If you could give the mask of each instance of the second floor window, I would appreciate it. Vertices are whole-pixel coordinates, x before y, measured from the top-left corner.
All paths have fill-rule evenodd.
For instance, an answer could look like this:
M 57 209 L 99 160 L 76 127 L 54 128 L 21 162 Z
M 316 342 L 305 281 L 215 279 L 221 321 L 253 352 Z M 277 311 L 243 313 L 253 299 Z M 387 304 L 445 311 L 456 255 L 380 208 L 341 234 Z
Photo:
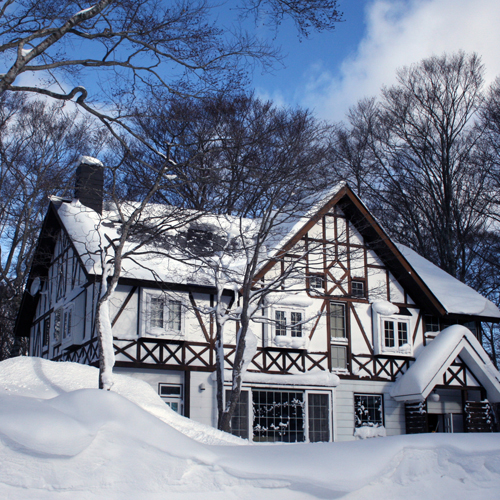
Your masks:
M 302 337 L 302 328 L 303 316 L 302 312 L 291 311 L 277 310 L 275 313 L 275 336 L 287 336 L 289 331 L 291 337 Z
M 180 333 L 182 332 L 182 302 L 178 300 L 174 300 L 164 295 L 147 295 L 147 330 L 148 332 L 157 334 L 165 332 Z

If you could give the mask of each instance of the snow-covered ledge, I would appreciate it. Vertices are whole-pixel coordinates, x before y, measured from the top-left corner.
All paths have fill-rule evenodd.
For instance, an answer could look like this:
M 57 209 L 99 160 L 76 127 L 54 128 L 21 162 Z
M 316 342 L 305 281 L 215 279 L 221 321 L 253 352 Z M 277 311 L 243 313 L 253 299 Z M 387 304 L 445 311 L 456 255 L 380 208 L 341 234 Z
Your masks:
M 254 372 L 245 372 L 243 380 L 246 383 L 253 383 L 279 385 L 308 386 L 337 387 L 340 382 L 339 377 L 335 374 L 328 371 L 322 371 L 318 370 L 313 372 L 283 375 L 279 374 L 266 374 Z M 232 370 L 224 370 L 224 378 L 225 382 L 232 382 Z M 211 373 L 211 379 L 215 382 L 217 378 L 216 372 Z

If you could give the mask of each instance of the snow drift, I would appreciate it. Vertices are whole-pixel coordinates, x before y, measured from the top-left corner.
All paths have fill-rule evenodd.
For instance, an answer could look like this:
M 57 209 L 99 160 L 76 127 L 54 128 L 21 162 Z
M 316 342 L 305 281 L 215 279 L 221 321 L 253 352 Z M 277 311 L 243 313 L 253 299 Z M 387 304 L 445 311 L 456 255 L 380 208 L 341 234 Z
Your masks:
M 472 435 L 420 435 L 378 438 L 347 443 L 324 443 L 264 446 L 260 445 L 238 446 L 242 441 L 174 414 L 147 384 L 124 376 L 116 376 L 115 391 L 108 392 L 90 388 L 98 383 L 96 368 L 67 363 L 57 363 L 34 358 L 18 358 L 0 363 L 0 497 L 11 500 L 40 499 L 146 499 L 234 499 L 305 500 L 318 498 L 375 499 L 403 498 L 408 499 L 497 499 L 500 485 L 500 438 L 497 434 Z

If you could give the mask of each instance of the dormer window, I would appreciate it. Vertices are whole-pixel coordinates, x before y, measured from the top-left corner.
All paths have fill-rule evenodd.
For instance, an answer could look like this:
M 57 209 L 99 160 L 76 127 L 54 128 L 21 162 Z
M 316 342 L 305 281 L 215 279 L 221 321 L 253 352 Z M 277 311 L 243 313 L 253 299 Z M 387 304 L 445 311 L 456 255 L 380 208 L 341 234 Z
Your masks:
M 384 320 L 384 344 L 386 348 L 401 348 L 408 343 L 408 321 L 402 321 Z

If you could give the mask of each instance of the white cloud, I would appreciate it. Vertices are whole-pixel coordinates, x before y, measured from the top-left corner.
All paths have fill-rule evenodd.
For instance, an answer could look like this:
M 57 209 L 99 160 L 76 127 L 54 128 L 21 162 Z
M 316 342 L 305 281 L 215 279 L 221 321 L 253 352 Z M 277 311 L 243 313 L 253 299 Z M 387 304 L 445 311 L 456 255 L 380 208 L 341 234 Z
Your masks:
M 305 90 L 304 105 L 314 108 L 319 116 L 335 120 L 342 120 L 348 108 L 363 97 L 377 95 L 382 85 L 394 83 L 396 69 L 417 62 L 426 57 L 463 50 L 480 54 L 487 70 L 486 79 L 490 83 L 500 72 L 500 2 L 495 0 L 407 0 L 374 0 L 366 9 L 366 33 L 353 57 L 342 61 L 340 76 L 335 77 L 324 67 L 310 67 L 310 80 Z

